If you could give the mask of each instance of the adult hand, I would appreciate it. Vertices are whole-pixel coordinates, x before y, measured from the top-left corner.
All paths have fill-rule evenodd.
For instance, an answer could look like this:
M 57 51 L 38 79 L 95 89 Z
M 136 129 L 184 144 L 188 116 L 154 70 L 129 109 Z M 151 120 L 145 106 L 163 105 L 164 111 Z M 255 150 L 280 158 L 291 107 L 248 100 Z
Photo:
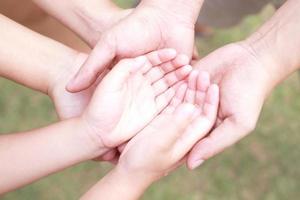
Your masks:
M 134 57 L 158 49 L 170 47 L 176 49 L 178 53 L 186 54 L 190 58 L 192 54 L 194 45 L 194 21 L 186 19 L 175 14 L 152 6 L 143 6 L 135 10 L 128 16 L 103 33 L 91 54 L 73 80 L 68 84 L 67 89 L 71 92 L 78 92 L 91 86 L 95 81 L 100 72 L 101 72 L 112 63 L 114 59 L 120 59 L 126 57 Z
M 273 86 L 274 86 L 272 78 L 266 69 L 264 65 L 249 48 L 243 43 L 234 43 L 221 48 L 212 53 L 195 64 L 195 67 L 201 70 L 207 70 L 211 75 L 212 81 L 220 86 L 220 104 L 217 123 L 211 133 L 205 138 L 198 142 L 188 156 L 187 164 L 190 169 L 193 169 L 199 166 L 204 161 L 221 152 L 228 147 L 232 145 L 251 132 L 255 127 L 265 99 Z
M 211 74 L 213 81 L 220 85 L 220 108 L 218 116 L 218 122 L 211 134 L 197 144 L 189 155 L 187 163 L 190 169 L 198 166 L 205 160 L 215 155 L 236 142 L 249 133 L 254 129 L 264 101 L 271 89 L 298 69 L 300 65 L 299 52 L 300 45 L 299 34 L 299 23 L 300 15 L 298 9 L 300 2 L 296 0 L 289 0 L 277 11 L 273 17 L 269 20 L 258 30 L 243 42 L 228 45 L 214 52 L 196 64 L 197 68 L 208 70 Z

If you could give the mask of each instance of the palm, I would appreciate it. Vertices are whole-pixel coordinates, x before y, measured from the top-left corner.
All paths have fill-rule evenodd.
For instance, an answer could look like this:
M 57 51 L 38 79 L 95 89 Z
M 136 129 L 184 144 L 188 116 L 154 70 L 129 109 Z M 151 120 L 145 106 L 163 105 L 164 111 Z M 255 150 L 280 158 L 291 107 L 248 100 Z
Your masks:
M 218 153 L 239 140 L 254 129 L 260 113 L 266 95 L 269 88 L 265 88 L 268 77 L 262 66 L 253 55 L 240 44 L 231 44 L 217 50 L 202 60 L 196 63 L 195 67 L 207 70 L 211 75 L 212 81 L 218 84 L 220 88 L 220 105 L 217 123 L 215 129 L 211 134 L 196 145 L 191 153 L 188 162 L 191 167 L 191 161 L 198 157 L 198 158 L 205 160 Z
M 144 59 L 147 61 L 134 72 L 128 70 L 134 70 L 136 64 L 134 59 L 123 60 L 113 68 L 111 72 L 106 76 L 96 90 L 85 115 L 93 130 L 100 130 L 104 144 L 109 147 L 114 147 L 126 141 L 132 137 L 152 120 L 168 103 L 175 93 L 174 85 L 185 77 L 191 69 L 191 66 L 183 66 L 177 64 L 167 64 L 160 65 L 164 62 L 157 63 L 159 66 L 152 66 L 153 61 L 149 55 L 150 59 Z M 163 67 L 168 66 L 168 69 Z M 172 65 L 172 69 L 169 68 Z

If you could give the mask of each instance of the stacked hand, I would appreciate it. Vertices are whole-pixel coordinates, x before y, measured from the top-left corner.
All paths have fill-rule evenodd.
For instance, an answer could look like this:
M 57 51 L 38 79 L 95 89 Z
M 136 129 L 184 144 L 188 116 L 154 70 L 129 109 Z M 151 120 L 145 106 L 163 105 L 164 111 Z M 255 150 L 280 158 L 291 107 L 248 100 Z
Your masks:
M 142 57 L 123 61 L 112 69 L 97 88 L 96 93 L 99 87 L 99 94 L 111 96 L 110 102 L 107 102 L 107 98 L 103 96 L 103 100 L 99 102 L 100 96 L 95 96 L 95 102 L 91 102 L 90 108 L 95 107 L 100 109 L 94 110 L 87 109 L 88 116 L 92 116 L 92 119 L 84 117 L 90 124 L 92 121 L 92 135 L 98 135 L 102 142 L 104 137 L 109 138 L 107 146 L 114 147 L 121 143 L 130 139 L 128 143 L 119 149 L 121 153 L 117 166 L 85 195 L 82 199 L 93 199 L 99 196 L 105 198 L 118 199 L 124 191 L 125 198 L 132 199 L 138 198 L 142 191 L 152 183 L 176 168 L 183 163 L 187 154 L 200 139 L 207 135 L 215 123 L 217 115 L 219 102 L 219 90 L 217 85 L 211 84 L 208 73 L 196 70 L 189 73 L 191 68 L 182 67 L 163 76 L 165 72 L 159 71 L 147 64 L 143 64 Z M 115 103 L 122 106 L 115 106 L 116 110 L 121 110 L 115 114 L 109 114 L 111 102 L 118 102 L 120 94 L 124 94 L 125 98 L 123 104 Z M 121 193 L 115 194 L 107 193 L 111 188 L 115 188 Z M 111 125 L 103 133 L 101 127 L 106 127 L 107 124 Z M 131 63 L 132 69 L 123 68 L 129 64 Z M 108 105 L 107 109 L 99 106 L 100 104 L 104 105 Z M 105 119 L 101 116 L 111 116 L 112 118 Z M 119 83 L 125 81 L 125 86 Z M 143 77 L 144 71 L 148 71 Z M 157 76 L 151 76 L 155 74 L 161 74 Z M 164 77 L 160 80 L 156 80 L 160 77 Z M 185 81 L 179 81 L 185 77 Z M 113 83 L 117 83 L 117 87 Z
M 117 64 L 101 81 L 94 90 L 92 87 L 88 90 L 79 94 L 83 103 L 86 103 L 90 98 L 90 101 L 80 118 L 87 134 L 101 146 L 110 149 L 116 147 L 129 140 L 141 130 L 149 123 L 167 106 L 174 96 L 177 89 L 181 83 L 188 75 L 193 68 L 187 64 L 187 60 L 172 49 L 162 49 L 164 50 L 155 51 L 133 59 L 124 59 Z M 67 100 L 72 99 L 74 94 L 61 93 Z M 76 107 L 75 103 L 68 108 Z M 59 94 L 59 92 L 53 92 L 53 94 Z M 79 104 L 81 109 L 83 104 Z M 62 89 L 60 86 L 56 89 Z M 78 98 L 79 96 L 74 96 L 74 98 Z
M 263 63 L 259 59 L 251 50 L 246 43 L 234 43 L 221 48 L 212 53 L 195 64 L 196 69 L 205 70 L 209 72 L 213 82 L 219 85 L 220 89 L 220 107 L 218 112 L 217 123 L 210 135 L 200 141 L 193 149 L 189 155 L 187 165 L 192 169 L 198 166 L 207 159 L 221 152 L 226 148 L 232 145 L 251 132 L 255 127 L 262 107 L 265 99 L 272 88 L 275 84 Z
M 185 156 L 195 144 L 199 140 L 209 132 L 215 123 L 218 108 L 219 96 L 219 91 L 217 85 L 211 85 L 208 78 L 208 74 L 204 72 L 193 71 L 189 76 L 187 85 L 184 83 L 180 85 L 170 103 L 163 111 L 152 120 L 152 122 L 141 131 L 127 144 L 121 155 L 119 163 L 117 167 L 125 169 L 129 174 L 135 174 L 139 177 L 143 178 L 151 176 L 154 180 L 167 174 L 181 164 Z

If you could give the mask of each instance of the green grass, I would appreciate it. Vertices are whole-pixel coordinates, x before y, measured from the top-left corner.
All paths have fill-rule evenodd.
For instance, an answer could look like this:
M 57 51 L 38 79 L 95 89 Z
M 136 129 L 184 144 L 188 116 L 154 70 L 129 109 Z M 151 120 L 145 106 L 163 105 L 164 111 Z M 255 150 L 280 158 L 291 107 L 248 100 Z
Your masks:
M 300 161 L 299 157 L 300 147 L 300 122 L 300 82 L 298 76 L 294 75 L 276 89 L 266 103 L 257 128 L 254 132 L 236 145 L 215 158 L 208 161 L 200 168 L 193 172 L 189 172 L 183 167 L 149 188 L 143 199 L 148 200 L 172 200 L 176 199 L 193 200 L 205 199 L 214 200 L 226 199 L 235 200 L 245 199 L 250 200 L 264 199 L 268 200 L 283 199 L 298 199 L 300 195 Z M 47 97 L 6 80 L 0 79 L 0 133 L 7 133 L 35 128 L 54 122 L 56 118 L 52 103 Z M 24 188 L 6 195 L 1 199 L 8 200 L 26 199 L 61 200 L 76 199 L 109 170 L 110 165 L 91 162 L 86 162 L 54 175 L 50 176 Z M 272 9 L 267 8 L 260 15 L 249 17 L 238 26 L 227 30 L 217 30 L 212 37 L 197 41 L 202 52 L 207 53 L 220 46 L 230 42 L 242 39 L 255 30 L 272 13 Z

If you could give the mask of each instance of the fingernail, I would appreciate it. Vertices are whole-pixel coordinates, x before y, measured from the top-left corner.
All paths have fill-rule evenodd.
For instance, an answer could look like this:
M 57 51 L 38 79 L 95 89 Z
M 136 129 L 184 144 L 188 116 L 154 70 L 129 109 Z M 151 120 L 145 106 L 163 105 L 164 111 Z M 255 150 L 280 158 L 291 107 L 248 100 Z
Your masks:
M 191 163 L 191 169 L 193 170 L 197 168 L 204 163 L 204 160 L 200 159 L 198 160 L 196 160 Z

